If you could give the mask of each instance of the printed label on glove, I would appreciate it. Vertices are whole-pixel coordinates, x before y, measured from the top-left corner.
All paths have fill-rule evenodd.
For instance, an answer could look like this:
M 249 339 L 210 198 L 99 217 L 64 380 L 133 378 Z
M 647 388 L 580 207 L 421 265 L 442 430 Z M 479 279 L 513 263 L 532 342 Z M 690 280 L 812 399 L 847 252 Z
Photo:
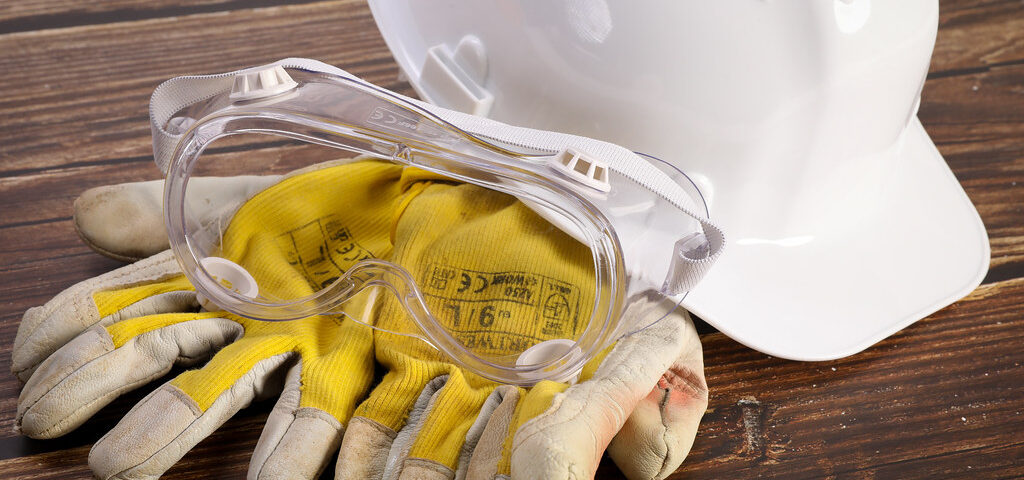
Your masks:
M 536 343 L 553 338 L 574 338 L 577 330 L 580 295 L 580 287 L 535 273 L 515 271 L 499 272 L 486 272 L 471 270 L 435 263 L 426 270 L 421 286 L 423 293 L 432 300 L 431 308 L 465 346 L 474 350 L 501 353 L 523 350 Z
M 322 288 L 327 287 L 358 261 L 375 258 L 374 254 L 359 244 L 347 228 L 334 216 L 328 216 L 311 222 L 298 228 L 289 231 L 277 237 L 278 245 L 282 252 L 286 254 L 289 264 L 300 268 L 305 276 L 312 284 Z

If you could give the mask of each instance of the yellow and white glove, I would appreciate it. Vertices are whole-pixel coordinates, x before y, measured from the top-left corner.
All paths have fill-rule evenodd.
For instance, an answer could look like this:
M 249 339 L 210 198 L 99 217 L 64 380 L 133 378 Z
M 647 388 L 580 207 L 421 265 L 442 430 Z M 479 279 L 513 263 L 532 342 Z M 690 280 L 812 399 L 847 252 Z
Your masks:
M 321 316 L 292 322 L 256 322 L 220 312 L 199 312 L 195 296 L 167 251 L 69 289 L 47 304 L 26 313 L 15 343 L 13 369 L 27 383 L 19 401 L 18 425 L 26 435 L 45 439 L 71 431 L 116 396 L 165 374 L 172 364 L 197 364 L 219 350 L 205 367 L 184 373 L 151 394 L 94 446 L 89 462 L 100 478 L 144 478 L 158 476 L 253 397 L 282 393 L 252 457 L 250 478 L 313 478 L 341 445 L 337 478 L 493 478 L 511 474 L 519 479 L 591 477 L 605 447 L 629 478 L 663 478 L 676 468 L 688 451 L 707 402 L 699 340 L 689 319 L 681 312 L 618 343 L 598 367 L 599 358 L 584 370 L 582 382 L 574 386 L 544 382 L 528 390 L 497 385 L 463 371 L 418 340 L 372 330 L 349 320 Z M 405 175 L 400 167 L 374 161 L 311 170 L 288 178 L 248 177 L 203 180 L 211 198 L 252 197 L 238 212 L 225 233 L 225 244 L 251 245 L 246 216 L 279 212 L 284 225 L 329 215 L 345 223 L 369 254 L 410 264 L 437 260 L 440 251 L 471 259 L 485 252 L 451 252 L 475 232 L 443 227 L 438 211 L 478 216 L 483 225 L 512 225 L 533 213 L 509 200 L 480 201 L 488 194 L 472 187 Z M 106 187 L 85 193 L 76 204 L 76 227 L 93 248 L 121 258 L 142 257 L 167 246 L 160 225 L 159 185 L 153 182 Z M 399 331 L 406 320 L 387 297 L 374 301 L 369 295 L 361 299 L 367 314 Z M 326 180 L 346 192 L 343 209 L 336 196 L 316 192 Z M 369 392 L 375 359 L 389 370 L 380 385 Z M 231 258 L 246 266 L 246 256 L 261 253 L 238 247 Z M 523 236 L 524 232 L 503 227 L 497 234 Z M 288 272 L 258 272 L 253 274 L 289 278 Z M 550 264 L 526 265 L 550 273 Z

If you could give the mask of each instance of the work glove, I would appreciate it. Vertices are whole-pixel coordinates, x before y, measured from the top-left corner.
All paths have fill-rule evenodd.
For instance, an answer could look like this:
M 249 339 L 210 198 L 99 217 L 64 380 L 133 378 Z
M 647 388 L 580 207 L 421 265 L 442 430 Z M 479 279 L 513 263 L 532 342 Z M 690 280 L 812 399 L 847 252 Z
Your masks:
M 675 469 L 689 449 L 707 402 L 699 341 L 688 318 L 681 312 L 618 343 L 601 364 L 600 357 L 583 369 L 583 381 L 573 387 L 546 381 L 530 389 L 495 385 L 454 366 L 418 340 L 369 329 L 350 320 L 319 316 L 293 322 L 257 322 L 218 312 L 199 312 L 194 293 L 167 252 L 70 288 L 47 304 L 27 312 L 15 343 L 13 369 L 27 383 L 19 401 L 18 425 L 27 435 L 48 439 L 73 429 L 116 396 L 166 373 L 172 364 L 196 364 L 221 349 L 203 369 L 189 371 L 154 391 L 93 447 L 89 462 L 100 477 L 144 478 L 160 475 L 196 443 L 253 399 L 282 392 L 259 441 L 250 466 L 251 478 L 308 478 L 316 475 L 343 440 L 337 474 L 339 478 L 400 476 L 489 478 L 510 473 L 519 478 L 591 477 L 605 447 L 630 478 L 662 478 Z M 476 199 L 469 211 L 486 219 L 499 210 L 514 215 L 530 214 L 516 205 L 482 201 L 473 186 L 427 181 L 403 182 L 401 168 L 373 161 L 345 165 L 343 176 L 325 168 L 297 175 L 266 189 L 277 177 L 203 179 L 210 198 L 258 195 L 241 208 L 231 226 L 244 225 L 246 211 L 266 212 L 268 204 L 280 206 L 321 181 L 343 182 L 347 198 L 383 209 L 365 208 L 346 219 L 350 233 L 367 255 L 438 258 L 415 237 L 430 237 L 436 248 L 453 232 L 423 226 L 417 207 L 434 211 L 460 197 Z M 76 204 L 76 226 L 93 248 L 124 258 L 142 256 L 167 245 L 160 226 L 159 184 L 127 184 L 88 192 Z M 347 311 L 358 309 L 399 331 L 405 327 L 390 300 L 361 297 Z M 367 398 L 375 357 L 390 371 Z M 329 205 L 301 215 L 332 215 L 345 210 Z M 405 199 L 405 210 L 395 222 L 393 212 Z

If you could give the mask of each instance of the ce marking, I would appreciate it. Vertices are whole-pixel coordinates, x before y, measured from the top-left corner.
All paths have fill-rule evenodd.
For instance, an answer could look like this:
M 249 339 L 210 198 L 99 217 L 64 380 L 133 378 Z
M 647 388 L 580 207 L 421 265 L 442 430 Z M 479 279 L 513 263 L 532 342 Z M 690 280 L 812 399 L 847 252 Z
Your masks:
M 461 284 L 457 291 L 458 293 L 462 293 L 468 290 L 472 287 L 474 278 L 464 272 L 461 275 Z M 473 293 L 479 293 L 486 289 L 489 285 L 487 278 L 479 274 L 474 277 L 481 282 L 479 288 L 473 289 Z

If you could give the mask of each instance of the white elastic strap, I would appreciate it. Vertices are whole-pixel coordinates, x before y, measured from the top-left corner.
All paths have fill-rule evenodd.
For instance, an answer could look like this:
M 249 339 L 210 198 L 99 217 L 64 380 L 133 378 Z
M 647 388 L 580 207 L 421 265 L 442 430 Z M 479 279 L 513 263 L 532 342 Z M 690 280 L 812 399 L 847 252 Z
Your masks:
M 571 147 L 579 149 L 607 162 L 610 169 L 638 183 L 665 199 L 700 223 L 709 244 L 709 252 L 705 258 L 691 259 L 676 252 L 665 287 L 667 293 L 678 294 L 688 291 L 696 285 L 721 254 L 725 241 L 723 231 L 708 219 L 697 213 L 692 199 L 682 188 L 654 166 L 630 150 L 615 144 L 580 136 L 512 126 L 489 119 L 446 109 L 398 94 L 394 94 L 464 131 L 480 137 L 512 145 L 554 152 Z M 166 174 L 182 134 L 167 132 L 165 126 L 174 114 L 189 106 L 231 90 L 235 75 L 249 68 L 223 74 L 179 77 L 166 81 L 155 90 L 150 100 L 150 117 L 153 134 L 154 157 L 158 167 Z M 357 77 L 336 67 L 315 60 L 300 58 L 290 58 L 269 64 L 334 75 L 362 81 Z
M 221 74 L 175 77 L 160 84 L 153 92 L 150 102 L 150 116 L 155 162 L 162 173 L 167 174 L 174 152 L 183 133 L 170 133 L 164 128 L 175 114 L 185 108 L 226 92 L 230 92 L 237 74 L 249 68 Z M 295 68 L 341 76 L 359 80 L 358 78 L 338 68 L 316 60 L 301 58 L 289 58 L 273 63 L 288 68 Z
M 692 198 L 679 186 L 653 165 L 630 150 L 615 144 L 575 135 L 511 126 L 489 119 L 449 110 L 412 99 L 407 99 L 457 127 L 472 134 L 510 144 L 555 151 L 571 147 L 582 150 L 608 163 L 610 169 L 637 182 L 667 200 L 685 213 L 699 222 L 709 245 L 708 256 L 692 260 L 676 252 L 664 287 L 667 294 L 679 294 L 687 292 L 696 286 L 720 255 L 725 243 L 724 233 L 720 228 L 704 216 L 697 213 Z

